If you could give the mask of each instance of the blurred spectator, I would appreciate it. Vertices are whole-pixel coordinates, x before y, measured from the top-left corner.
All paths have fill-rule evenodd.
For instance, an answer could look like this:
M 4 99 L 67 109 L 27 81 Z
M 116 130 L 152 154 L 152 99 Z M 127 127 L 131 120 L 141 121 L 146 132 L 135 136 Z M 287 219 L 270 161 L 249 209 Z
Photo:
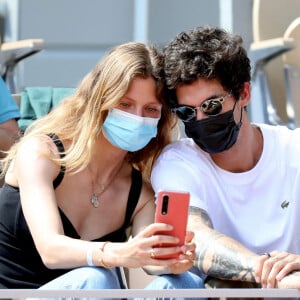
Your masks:
M 10 150 L 9 149 L 20 136 L 19 129 L 17 121 L 20 117 L 20 113 L 17 105 L 10 93 L 1 76 L 0 77 L 0 158 L 2 158 L 6 155 L 4 151 Z M 0 188 L 2 185 L 2 180 L 0 180 Z
M 6 86 L 2 78 L 0 76 L 0 159 L 6 155 L 1 151 L 7 151 L 12 145 L 19 137 L 19 128 L 16 120 L 20 118 L 20 113 L 17 105 Z

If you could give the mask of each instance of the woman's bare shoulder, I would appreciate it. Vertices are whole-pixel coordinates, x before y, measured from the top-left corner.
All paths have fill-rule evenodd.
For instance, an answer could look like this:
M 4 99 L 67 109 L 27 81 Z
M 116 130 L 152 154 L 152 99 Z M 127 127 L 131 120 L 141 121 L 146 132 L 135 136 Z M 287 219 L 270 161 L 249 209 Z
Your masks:
M 50 157 L 58 157 L 59 154 L 55 144 L 51 139 L 51 138 L 45 135 L 46 136 L 37 136 L 27 137 L 23 139 L 20 143 L 15 156 L 9 168 L 6 176 L 6 180 L 10 183 L 16 185 L 19 180 L 24 177 L 24 178 L 32 176 L 33 177 L 40 177 L 41 173 L 44 177 L 46 173 L 47 174 L 56 174 L 58 168 L 50 159 Z

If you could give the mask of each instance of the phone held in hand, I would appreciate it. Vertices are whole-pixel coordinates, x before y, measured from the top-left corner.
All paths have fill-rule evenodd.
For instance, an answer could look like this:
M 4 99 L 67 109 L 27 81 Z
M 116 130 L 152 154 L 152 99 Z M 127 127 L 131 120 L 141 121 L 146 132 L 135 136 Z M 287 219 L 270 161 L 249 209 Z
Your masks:
M 164 223 L 169 224 L 173 226 L 173 231 L 160 232 L 157 234 L 163 234 L 175 236 L 179 238 L 179 243 L 174 245 L 172 244 L 160 245 L 156 247 L 170 247 L 179 245 L 180 246 L 185 243 L 185 238 L 187 225 L 190 196 L 189 192 L 181 191 L 159 191 L 157 197 L 155 220 L 156 223 Z M 181 253 L 175 253 L 177 254 L 155 257 L 158 258 L 164 259 L 169 258 L 176 258 Z

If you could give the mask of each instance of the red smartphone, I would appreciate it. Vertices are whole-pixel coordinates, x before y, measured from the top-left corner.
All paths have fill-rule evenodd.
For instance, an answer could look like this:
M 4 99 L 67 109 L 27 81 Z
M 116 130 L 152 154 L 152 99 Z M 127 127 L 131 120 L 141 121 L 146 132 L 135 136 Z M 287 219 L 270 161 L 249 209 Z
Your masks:
M 164 245 L 170 247 L 179 245 L 183 245 L 185 242 L 185 238 L 187 225 L 190 196 L 189 192 L 177 191 L 159 191 L 157 197 L 155 220 L 156 223 L 165 223 L 170 224 L 174 227 L 172 231 L 160 232 L 157 234 L 162 234 L 171 235 L 175 236 L 179 238 L 179 242 L 175 245 L 170 244 Z M 157 258 L 174 258 L 178 257 L 179 253 L 172 255 L 160 256 Z M 158 246 L 164 246 L 163 244 Z

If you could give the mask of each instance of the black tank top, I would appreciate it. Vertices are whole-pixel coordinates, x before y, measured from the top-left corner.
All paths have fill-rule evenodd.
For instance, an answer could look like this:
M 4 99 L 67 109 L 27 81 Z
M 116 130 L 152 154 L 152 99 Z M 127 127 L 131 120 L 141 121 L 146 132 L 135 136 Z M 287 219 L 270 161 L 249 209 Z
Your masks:
M 48 269 L 43 263 L 36 249 L 21 208 L 19 188 L 9 185 L 5 183 L 0 194 L 0 288 L 37 288 L 59 276 L 71 270 L 69 269 Z M 115 231 L 94 240 L 95 241 L 102 241 L 123 242 L 127 240 L 126 229 L 131 225 L 130 221 L 140 195 L 142 184 L 142 177 L 140 172 L 132 167 L 132 181 L 128 197 L 125 219 L 122 227 Z M 80 240 L 80 237 L 71 223 L 61 210 L 59 210 L 64 230 L 66 236 Z M 59 174 L 53 183 L 55 189 L 60 184 L 63 179 L 65 171 L 64 165 L 62 166 Z M 63 145 L 56 135 L 50 135 L 60 152 L 64 151 Z

